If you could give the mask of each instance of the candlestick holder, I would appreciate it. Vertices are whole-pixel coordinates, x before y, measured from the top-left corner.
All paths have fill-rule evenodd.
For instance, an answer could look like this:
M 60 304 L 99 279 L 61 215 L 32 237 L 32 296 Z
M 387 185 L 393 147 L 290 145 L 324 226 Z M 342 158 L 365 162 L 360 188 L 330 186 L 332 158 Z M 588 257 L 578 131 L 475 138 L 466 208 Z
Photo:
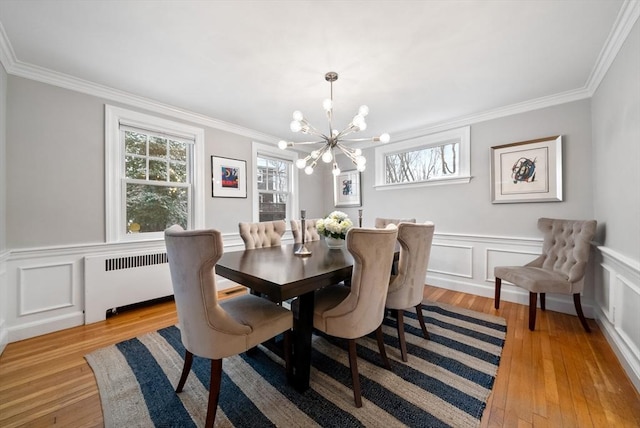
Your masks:
M 362 225 L 362 218 L 363 210 L 361 209 L 358 210 L 359 220 L 359 226 L 361 229 Z
M 293 253 L 297 256 L 306 257 L 311 255 L 313 253 L 306 248 L 305 243 L 306 222 L 305 218 L 306 214 L 305 210 L 301 210 L 301 243 L 298 249 Z

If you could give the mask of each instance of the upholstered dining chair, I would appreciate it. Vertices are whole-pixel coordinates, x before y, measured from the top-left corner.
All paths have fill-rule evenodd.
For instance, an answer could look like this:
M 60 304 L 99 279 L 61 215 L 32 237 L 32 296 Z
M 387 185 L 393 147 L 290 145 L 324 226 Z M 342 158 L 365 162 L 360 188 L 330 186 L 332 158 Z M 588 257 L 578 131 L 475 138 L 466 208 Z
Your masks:
M 243 222 L 239 222 L 239 233 L 245 245 L 245 249 L 251 249 L 275 246 L 281 245 L 281 240 L 286 228 L 286 224 L 284 220 L 277 220 L 275 221 L 269 221 L 253 223 Z
M 401 219 L 383 218 L 375 218 L 374 222 L 374 226 L 377 228 L 385 228 L 387 225 L 392 224 L 397 225 L 402 222 L 409 223 L 416 223 L 416 219 L 414 218 Z
M 316 224 L 319 219 L 305 219 L 305 241 L 307 242 L 320 240 L 321 237 L 316 228 Z M 292 233 L 294 238 L 294 243 L 301 243 L 302 239 L 302 235 L 301 220 L 290 220 L 291 228 Z
M 375 228 L 384 228 L 390 224 L 397 225 L 402 222 L 409 223 L 416 223 L 416 219 L 414 218 L 401 219 L 385 218 L 375 218 L 374 223 Z M 391 275 L 396 275 L 398 271 L 398 264 L 396 260 L 392 265 Z
M 292 368 L 290 361 L 290 333 L 293 323 L 292 312 L 265 299 L 249 294 L 218 301 L 214 268 L 223 253 L 223 245 L 220 231 L 214 230 L 185 231 L 177 224 L 165 230 L 165 240 L 182 342 L 185 348 L 184 364 L 181 376 L 176 388 L 176 394 L 181 392 L 189 375 L 194 356 L 211 359 L 211 372 L 206 422 L 206 427 L 212 427 L 215 420 L 220 390 L 222 371 L 222 359 L 244 352 L 284 332 L 284 353 L 287 376 L 291 378 Z
M 316 291 L 313 321 L 314 328 L 331 336 L 347 339 L 349 360 L 351 370 L 354 398 L 357 408 L 362 406 L 359 375 L 357 365 L 356 340 L 375 331 L 381 357 L 386 368 L 391 368 L 384 346 L 381 326 L 384 316 L 384 309 L 389 283 L 389 273 L 394 254 L 398 228 L 392 226 L 386 229 L 352 228 L 346 234 L 346 247 L 353 257 L 354 261 L 350 287 L 343 285 L 332 285 Z
M 397 323 L 397 329 L 402 361 L 408 361 L 407 349 L 404 331 L 404 320 L 403 311 L 409 309 L 415 309 L 425 339 L 429 339 L 429 334 L 426 327 L 422 311 L 422 303 L 424 296 L 425 279 L 428 265 L 435 226 L 431 221 L 419 224 L 401 222 L 398 226 L 398 235 L 397 239 L 400 245 L 400 251 L 398 267 L 398 274 L 391 277 L 386 304 L 386 308 L 395 311 Z
M 595 235 L 597 222 L 591 219 L 587 221 L 540 218 L 537 225 L 539 230 L 543 233 L 543 243 L 542 254 L 534 260 L 524 266 L 498 266 L 494 267 L 495 285 L 495 308 L 499 309 L 501 286 L 502 279 L 529 291 L 529 327 L 531 331 L 535 330 L 537 303 L 537 297 L 539 293 L 541 309 L 545 310 L 546 293 L 572 294 L 577 314 L 585 331 L 591 332 L 583 313 L 580 300 L 580 294 L 583 289 L 586 270 L 590 252 L 590 242 Z

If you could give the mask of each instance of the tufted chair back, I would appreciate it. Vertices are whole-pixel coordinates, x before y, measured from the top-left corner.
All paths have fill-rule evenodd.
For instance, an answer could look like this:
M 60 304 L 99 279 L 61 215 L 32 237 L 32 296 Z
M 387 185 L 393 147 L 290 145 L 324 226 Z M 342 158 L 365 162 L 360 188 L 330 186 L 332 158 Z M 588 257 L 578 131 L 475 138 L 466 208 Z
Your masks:
M 596 231 L 596 221 L 559 220 L 541 217 L 538 221 L 538 228 L 543 234 L 544 238 L 542 254 L 539 258 L 527 265 L 558 272 L 564 274 L 573 286 L 571 292 L 575 293 L 583 291 L 584 277 L 590 253 L 590 243 Z
M 414 218 L 406 219 L 402 219 L 380 218 L 375 218 L 375 222 L 374 224 L 375 228 L 385 228 L 388 224 L 393 224 L 397 225 L 402 222 L 409 223 L 416 223 L 416 219 Z
M 317 230 L 316 224 L 319 219 L 305 219 L 305 242 L 320 240 L 320 235 Z M 301 243 L 302 239 L 301 220 L 291 220 L 291 229 L 294 239 L 294 243 Z
M 279 220 L 275 221 L 270 221 L 254 223 L 239 222 L 239 233 L 244 242 L 246 249 L 251 249 L 275 246 L 281 245 L 281 239 L 286 229 L 286 224 L 284 220 Z

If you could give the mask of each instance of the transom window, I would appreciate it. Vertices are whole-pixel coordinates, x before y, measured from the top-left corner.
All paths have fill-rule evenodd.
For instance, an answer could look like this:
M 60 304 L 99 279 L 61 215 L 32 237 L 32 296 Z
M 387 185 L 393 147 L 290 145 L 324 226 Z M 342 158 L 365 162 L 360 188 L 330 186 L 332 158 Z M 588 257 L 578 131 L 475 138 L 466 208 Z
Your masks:
M 393 144 L 376 147 L 376 188 L 395 187 L 402 185 L 424 185 L 468 182 L 470 178 L 470 128 L 467 127 L 412 139 Z
M 106 182 L 107 242 L 163 238 L 164 229 L 177 223 L 186 229 L 202 228 L 204 199 L 203 158 L 204 130 L 187 125 L 107 105 L 105 110 L 106 140 Z

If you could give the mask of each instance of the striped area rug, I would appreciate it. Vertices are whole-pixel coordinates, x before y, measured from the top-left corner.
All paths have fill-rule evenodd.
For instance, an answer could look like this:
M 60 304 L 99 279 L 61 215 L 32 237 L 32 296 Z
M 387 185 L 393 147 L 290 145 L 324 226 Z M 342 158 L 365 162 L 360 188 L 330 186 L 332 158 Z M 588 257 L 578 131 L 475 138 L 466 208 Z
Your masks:
M 401 361 L 394 319 L 387 318 L 383 327 L 388 355 L 392 364 L 392 372 L 382 368 L 375 335 L 358 340 L 358 365 L 362 384 L 363 408 L 354 406 L 347 352 L 344 343 L 338 339 L 314 335 L 310 389 L 301 394 L 287 384 L 282 360 L 261 345 L 254 354 L 234 356 L 223 360 L 223 375 L 216 427 L 402 427 L 478 427 L 493 385 L 506 333 L 505 319 L 441 304 L 435 304 L 425 301 L 422 307 L 431 340 L 424 340 L 414 312 L 405 312 L 405 326 L 409 358 L 408 364 Z M 203 426 L 206 414 L 210 361 L 196 357 L 183 392 L 177 395 L 174 390 L 181 373 L 184 352 L 178 327 L 173 326 L 95 351 L 86 357 L 97 378 L 106 427 L 180 427 Z

